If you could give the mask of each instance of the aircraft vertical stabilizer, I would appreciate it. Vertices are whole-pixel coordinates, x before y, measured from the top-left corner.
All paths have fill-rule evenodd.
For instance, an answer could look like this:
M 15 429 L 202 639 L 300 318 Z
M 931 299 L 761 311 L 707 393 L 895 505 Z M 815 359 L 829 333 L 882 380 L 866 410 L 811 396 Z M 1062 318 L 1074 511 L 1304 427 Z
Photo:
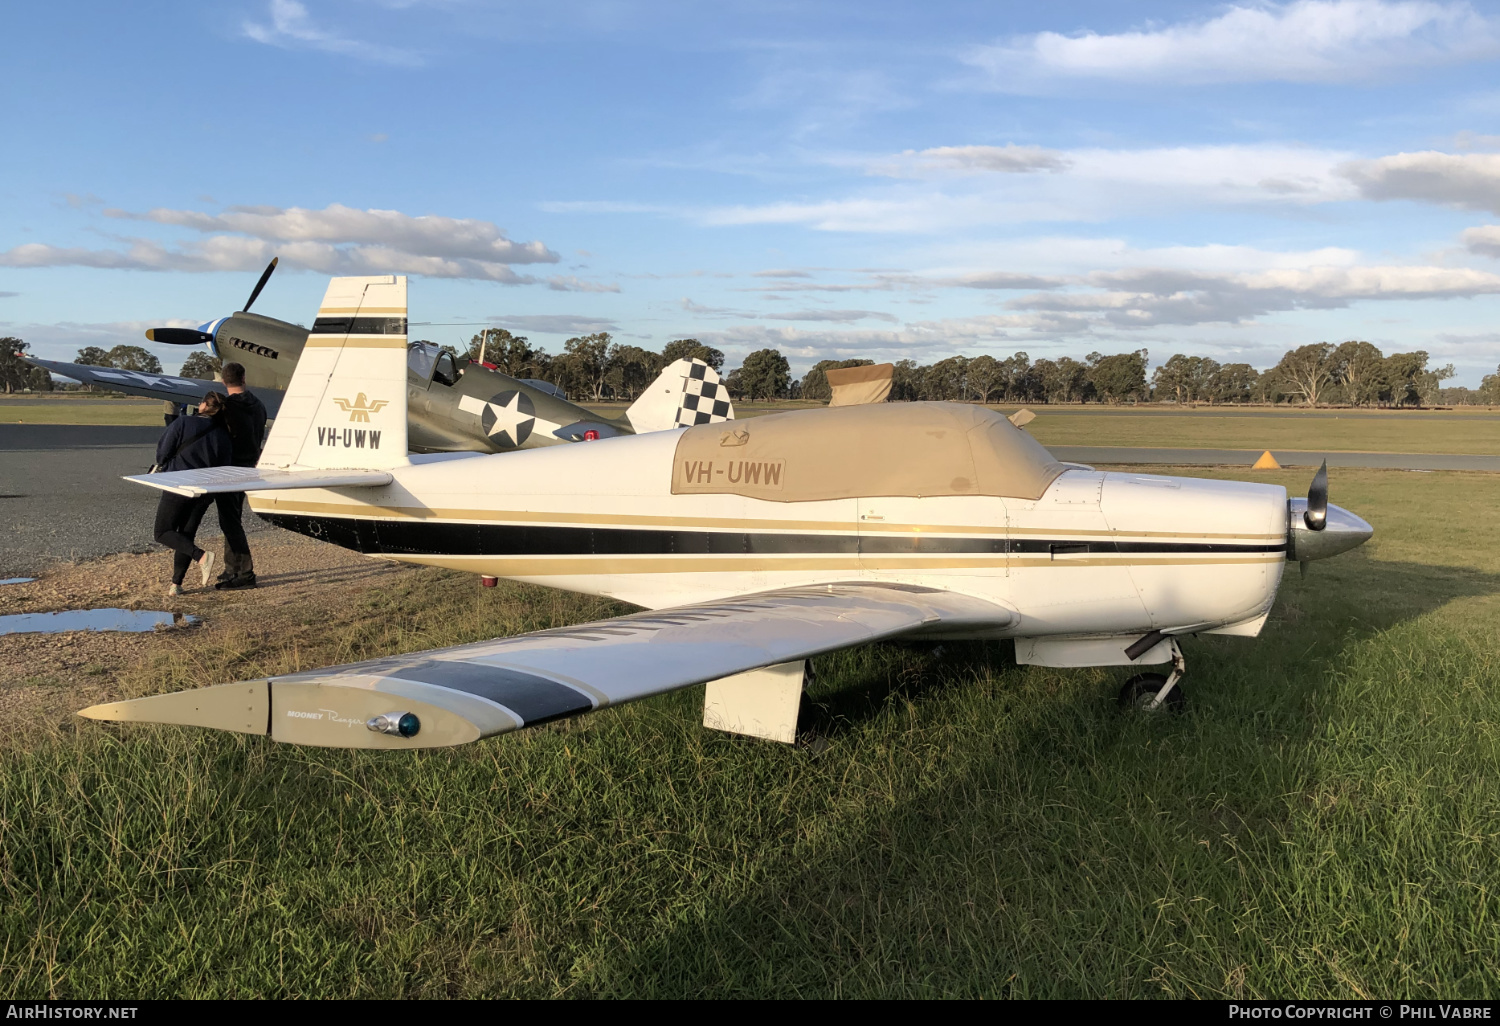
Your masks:
M 407 340 L 407 277 L 383 276 L 332 278 L 258 464 L 261 469 L 384 469 L 403 464 L 408 456 L 406 382 Z
M 724 421 L 734 419 L 734 411 L 726 388 L 713 368 L 703 360 L 685 357 L 670 364 L 627 410 L 627 417 L 636 433 L 643 433 Z

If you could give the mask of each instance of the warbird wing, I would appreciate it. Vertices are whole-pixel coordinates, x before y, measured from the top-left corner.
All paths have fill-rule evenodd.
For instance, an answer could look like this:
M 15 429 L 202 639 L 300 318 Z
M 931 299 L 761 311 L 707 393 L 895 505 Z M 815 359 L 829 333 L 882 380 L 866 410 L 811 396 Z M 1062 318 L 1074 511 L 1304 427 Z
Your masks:
M 268 735 L 274 740 L 319 746 L 388 749 L 449 746 L 834 650 L 916 632 L 935 633 L 1012 624 L 1015 614 L 1002 605 L 918 585 L 852 583 L 787 588 L 724 600 L 632 614 L 590 624 L 227 685 L 93 706 L 80 714 L 93 719 L 181 724 Z
M 196 406 L 209 391 L 224 392 L 223 382 L 177 377 L 169 375 L 28 358 L 26 362 L 55 374 L 107 390 Z M 275 389 L 251 388 L 267 407 L 269 417 L 274 417 L 284 393 Z

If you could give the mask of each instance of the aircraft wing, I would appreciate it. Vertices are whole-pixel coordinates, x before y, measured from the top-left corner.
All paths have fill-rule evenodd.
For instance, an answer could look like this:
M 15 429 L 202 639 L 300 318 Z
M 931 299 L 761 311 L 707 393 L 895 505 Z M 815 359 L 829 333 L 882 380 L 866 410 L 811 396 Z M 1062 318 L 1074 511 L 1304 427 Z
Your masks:
M 94 719 L 174 723 L 266 735 L 275 740 L 322 746 L 387 749 L 449 746 L 769 666 L 921 630 L 933 633 L 1009 625 L 1017 615 L 1005 606 L 937 589 L 899 584 L 850 583 L 787 588 L 724 600 L 632 614 L 589 624 L 252 681 L 93 706 L 79 714 Z M 377 731 L 368 721 L 404 713 L 416 715 L 421 727 L 411 738 Z
M 168 401 L 195 405 L 210 391 L 224 391 L 222 382 L 178 377 L 168 375 L 45 360 L 27 357 L 26 362 L 55 374 L 114 391 Z M 284 393 L 276 389 L 250 388 L 266 406 L 269 417 L 275 417 Z

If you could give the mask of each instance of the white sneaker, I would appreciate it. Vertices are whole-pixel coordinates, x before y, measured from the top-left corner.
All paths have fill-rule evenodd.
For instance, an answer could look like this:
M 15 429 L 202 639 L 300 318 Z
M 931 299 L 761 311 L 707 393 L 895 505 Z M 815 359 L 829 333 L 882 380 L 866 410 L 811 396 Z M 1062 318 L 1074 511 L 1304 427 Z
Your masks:
M 212 570 L 214 562 L 214 554 L 210 551 L 205 551 L 204 555 L 200 558 L 199 563 L 201 574 L 201 580 L 202 586 L 206 588 L 209 584 L 212 578 Z
M 167 591 L 167 596 L 180 596 L 183 592 L 181 586 L 178 584 L 172 583 Z

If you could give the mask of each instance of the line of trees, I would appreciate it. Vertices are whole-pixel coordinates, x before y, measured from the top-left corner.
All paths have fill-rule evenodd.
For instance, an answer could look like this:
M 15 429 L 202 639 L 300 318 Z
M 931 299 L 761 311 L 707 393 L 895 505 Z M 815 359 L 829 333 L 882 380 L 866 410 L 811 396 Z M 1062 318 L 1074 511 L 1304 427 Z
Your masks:
M 1409 406 L 1467 402 L 1500 405 L 1500 367 L 1476 389 L 1443 387 L 1454 374 L 1453 366 L 1430 367 L 1426 351 L 1386 354 L 1369 342 L 1354 340 L 1341 343 L 1313 343 L 1288 350 L 1274 367 L 1262 373 L 1246 363 L 1222 364 L 1209 357 L 1175 354 L 1148 375 L 1148 350 L 1033 360 L 1023 351 L 1007 357 L 958 355 L 925 365 L 907 359 L 894 363 L 892 400 L 947 400 L 1006 403 L 1271 403 Z M 473 336 L 465 353 L 446 346 L 457 357 L 484 361 L 513 376 L 548 381 L 579 401 L 634 400 L 665 366 L 684 357 L 698 357 L 723 373 L 724 353 L 693 338 L 672 340 L 660 352 L 617 342 L 605 331 L 567 339 L 561 353 L 553 354 L 504 329 L 488 329 Z M 826 370 L 872 364 L 870 359 L 823 360 L 796 380 L 783 353 L 771 348 L 754 351 L 723 377 L 733 397 L 740 400 L 829 399 Z M 46 372 L 21 362 L 28 345 L 17 337 L 0 338 L 0 390 L 51 390 L 53 384 Z M 78 350 L 77 363 L 161 373 L 160 360 L 141 346 L 120 345 L 108 350 L 91 346 Z M 217 357 L 194 351 L 183 364 L 182 376 L 212 380 L 220 369 Z
M 927 366 L 908 360 L 895 363 L 891 399 L 930 399 L 1012 403 L 1138 402 L 1197 403 L 1276 403 L 1372 405 L 1432 405 L 1455 399 L 1500 404 L 1500 369 L 1469 397 L 1451 394 L 1470 390 L 1443 389 L 1442 383 L 1454 375 L 1452 364 L 1431 369 L 1426 351 L 1385 355 L 1369 342 L 1351 341 L 1340 344 L 1312 343 L 1286 352 L 1276 366 L 1262 373 L 1246 363 L 1222 364 L 1212 358 L 1176 354 L 1147 376 L 1148 350 L 1109 355 L 1093 352 L 1080 362 L 1069 357 L 1031 361 L 1025 352 L 1007 358 L 954 356 Z M 818 362 L 786 396 L 825 400 L 831 396 L 825 373 L 828 369 L 871 364 L 871 359 Z

